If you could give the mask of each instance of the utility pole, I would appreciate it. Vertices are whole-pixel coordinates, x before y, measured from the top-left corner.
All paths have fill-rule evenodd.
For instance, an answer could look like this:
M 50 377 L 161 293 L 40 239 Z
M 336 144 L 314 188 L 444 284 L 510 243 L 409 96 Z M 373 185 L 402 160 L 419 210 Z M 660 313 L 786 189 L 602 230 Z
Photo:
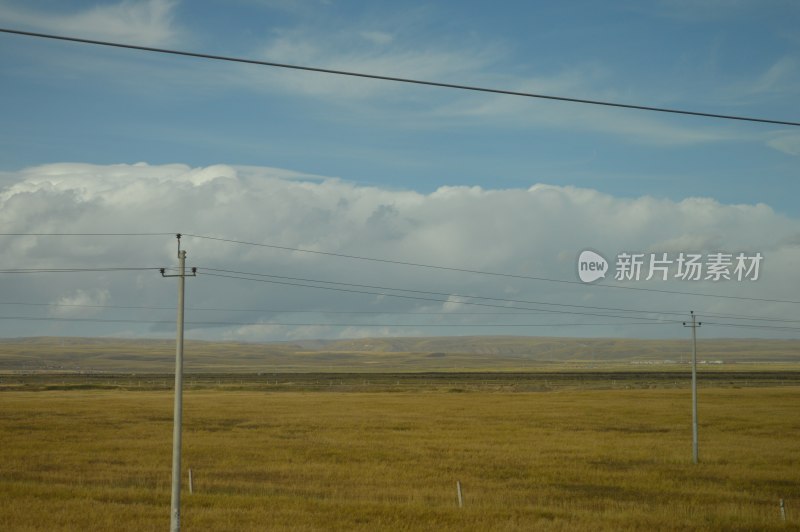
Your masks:
M 174 400 L 173 435 L 172 472 L 171 511 L 170 532 L 180 532 L 180 500 L 181 478 L 182 410 L 183 351 L 184 341 L 184 296 L 186 272 L 185 267 L 186 251 L 180 249 L 181 234 L 177 234 L 179 267 L 177 275 L 166 275 L 164 267 L 160 270 L 162 277 L 177 277 L 179 282 L 178 287 L 177 322 L 175 377 Z M 196 268 L 192 268 L 191 277 L 196 276 Z
M 693 431 L 693 464 L 699 464 L 698 439 L 698 417 L 697 394 L 697 360 L 696 337 L 696 329 L 703 324 L 697 321 L 693 311 L 690 311 L 691 317 L 691 322 L 688 326 L 686 322 L 683 322 L 683 327 L 692 327 L 692 409 L 693 423 L 692 427 Z

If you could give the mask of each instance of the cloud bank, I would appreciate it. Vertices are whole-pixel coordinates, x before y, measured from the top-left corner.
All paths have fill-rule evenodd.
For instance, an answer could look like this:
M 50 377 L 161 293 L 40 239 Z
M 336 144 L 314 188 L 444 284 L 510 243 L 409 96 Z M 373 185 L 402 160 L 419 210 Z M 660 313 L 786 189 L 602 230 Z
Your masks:
M 579 252 L 590 247 L 611 260 L 619 252 L 761 252 L 765 257 L 760 279 L 755 282 L 630 282 L 628 286 L 751 297 L 800 300 L 797 284 L 791 281 L 800 255 L 800 221 L 778 214 L 766 205 L 724 205 L 710 198 L 687 198 L 679 202 L 651 197 L 620 198 L 589 189 L 535 184 L 528 188 L 495 190 L 472 187 L 442 187 L 429 194 L 357 185 L 342 180 L 265 167 L 123 164 L 106 166 L 61 162 L 4 174 L 0 191 L 0 221 L 5 233 L 134 233 L 141 236 L 2 236 L 3 268 L 174 267 L 177 242 L 171 233 L 183 233 L 285 248 L 268 247 L 186 236 L 181 241 L 189 254 L 188 265 L 200 267 L 199 277 L 188 280 L 188 319 L 192 337 L 259 340 L 386 335 L 482 334 L 672 337 L 685 334 L 678 325 L 636 326 L 634 317 L 676 319 L 666 312 L 699 312 L 793 318 L 797 305 L 705 298 L 577 284 L 576 261 Z M 88 317 L 121 321 L 117 323 L 69 321 L 40 322 L 0 320 L 0 336 L 43 334 L 169 336 L 174 329 L 174 283 L 154 271 L 69 273 L 1 274 L 3 316 Z M 563 283 L 477 274 L 341 257 L 345 255 L 568 281 Z M 762 330 L 717 329 L 714 336 L 759 335 Z M 255 281 L 216 276 L 250 277 L 216 270 L 272 275 Z M 603 308 L 635 309 L 641 312 L 610 311 Z M 159 307 L 146 309 L 109 307 Z

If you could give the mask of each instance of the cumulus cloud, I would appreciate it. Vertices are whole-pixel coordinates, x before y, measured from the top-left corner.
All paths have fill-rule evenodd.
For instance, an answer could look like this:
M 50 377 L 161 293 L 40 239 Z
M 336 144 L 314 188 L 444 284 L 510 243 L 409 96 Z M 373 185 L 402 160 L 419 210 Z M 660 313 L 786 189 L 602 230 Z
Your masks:
M 194 337 L 251 340 L 414 334 L 509 334 L 677 336 L 684 332 L 675 327 L 628 327 L 616 325 L 568 328 L 547 325 L 574 323 L 624 323 L 597 310 L 568 306 L 583 305 L 642 310 L 626 316 L 661 316 L 658 311 L 679 309 L 773 316 L 786 314 L 779 304 L 746 304 L 736 301 L 611 289 L 594 286 L 468 273 L 457 270 L 475 270 L 577 282 L 576 257 L 585 248 L 596 250 L 612 261 L 619 252 L 761 252 L 765 258 L 758 282 L 643 282 L 631 286 L 780 299 L 800 299 L 796 283 L 790 282 L 800 255 L 796 242 L 800 221 L 781 215 L 766 205 L 727 205 L 705 197 L 675 201 L 652 197 L 620 198 L 589 189 L 538 184 L 526 189 L 491 190 L 478 187 L 443 187 L 429 194 L 372 187 L 280 169 L 219 165 L 195 168 L 184 165 L 97 165 L 72 163 L 33 167 L 5 175 L 8 185 L 0 189 L 0 223 L 6 232 L 30 235 L 0 237 L 5 268 L 175 267 L 177 243 L 171 233 L 183 232 L 182 245 L 200 276 L 187 280 L 190 332 Z M 174 284 L 154 270 L 0 276 L 5 302 L 60 303 L 61 314 L 87 306 L 105 306 L 100 315 L 135 323 L 43 326 L 2 322 L 2 335 L 39 333 L 168 336 L 174 332 Z M 32 236 L 39 233 L 134 233 L 142 236 Z M 453 268 L 440 270 L 390 261 Z M 486 324 L 515 324 L 515 328 L 490 327 Z M 351 257 L 372 257 L 383 261 L 358 260 Z M 23 311 L 16 307 L 3 308 L 4 312 Z

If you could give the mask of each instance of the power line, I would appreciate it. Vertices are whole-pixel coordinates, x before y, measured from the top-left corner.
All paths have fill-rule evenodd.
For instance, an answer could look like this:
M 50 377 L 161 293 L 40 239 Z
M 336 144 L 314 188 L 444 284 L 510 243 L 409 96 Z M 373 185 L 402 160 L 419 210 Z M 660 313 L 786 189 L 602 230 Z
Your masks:
M 796 320 L 773 318 L 758 317 L 752 316 L 736 315 L 714 314 L 700 312 L 696 312 L 698 316 L 727 319 L 749 321 L 777 322 L 786 323 L 800 323 L 800 320 Z
M 504 323 L 496 324 L 436 324 L 428 323 L 416 324 L 394 323 L 319 323 L 255 322 L 209 321 L 186 321 L 185 325 L 198 327 L 205 326 L 211 327 L 224 326 L 318 326 L 341 327 L 471 327 L 542 327 L 583 326 L 620 326 L 643 325 L 666 325 L 670 323 L 642 323 L 638 322 L 626 323 L 566 323 L 544 324 L 539 323 L 531 324 L 508 324 Z M 93 323 L 103 323 L 148 324 L 152 325 L 165 324 L 172 324 L 167 320 L 144 320 L 122 319 L 90 318 L 39 317 L 23 316 L 0 316 L 0 320 L 9 321 L 62 322 Z
M 585 288 L 589 286 L 599 288 L 628 290 L 690 296 L 695 297 L 706 297 L 738 300 L 767 302 L 791 304 L 800 304 L 800 301 L 712 294 L 650 288 L 605 284 L 594 284 L 588 285 L 581 281 L 576 281 L 533 276 L 476 270 L 454 267 L 450 267 L 404 261 L 313 250 L 270 244 L 252 242 L 225 238 L 183 233 L 183 237 L 188 237 L 244 245 L 304 253 L 381 263 L 474 274 L 498 277 L 577 285 Z
M 256 326 L 318 326 L 341 327 L 453 327 L 458 328 L 467 327 L 471 328 L 480 327 L 508 327 L 512 328 L 527 327 L 556 327 L 579 326 L 628 326 L 673 325 L 680 322 L 665 321 L 657 322 L 601 323 L 534 323 L 520 324 L 498 323 L 464 324 L 446 324 L 420 323 L 416 324 L 398 323 L 369 323 L 357 322 L 351 323 L 301 322 L 272 322 L 268 321 L 256 322 L 212 321 L 186 321 L 185 324 L 197 327 Z M 170 320 L 146 320 L 99 318 L 38 317 L 32 316 L 0 316 L 0 321 L 66 322 L 83 323 L 146 324 L 152 325 L 171 324 Z M 750 328 L 767 330 L 800 331 L 800 327 L 759 325 L 710 322 L 703 321 L 703 325 L 740 328 Z
M 181 233 L 183 237 L 188 237 L 221 242 L 327 256 L 358 260 L 423 268 L 509 278 L 575 285 L 585 287 L 589 286 L 600 288 L 629 290 L 668 294 L 750 301 L 766 302 L 786 304 L 800 304 L 800 301 L 771 298 L 762 298 L 691 292 L 607 284 L 596 284 L 588 285 L 580 281 L 576 281 L 498 272 L 494 272 L 403 261 L 314 250 L 232 239 L 187 233 Z M 0 233 L 0 236 L 172 236 L 176 234 L 171 231 L 161 233 Z M 665 311 L 659 313 L 672 314 L 679 314 L 679 311 Z M 12 273 L 1 269 L 0 273 Z
M 199 312 L 266 313 L 277 314 L 313 314 L 336 315 L 397 315 L 420 316 L 424 315 L 453 317 L 470 316 L 522 316 L 532 314 L 543 314 L 542 310 L 506 312 L 479 312 L 381 311 L 377 310 L 361 311 L 328 310 L 320 309 L 282 309 L 211 307 L 187 307 L 186 311 Z M 52 303 L 5 301 L 0 301 L 0 306 L 18 306 L 41 307 L 130 310 L 159 310 L 174 311 L 174 307 L 168 306 L 133 305 L 109 305 L 66 303 Z M 721 314 L 714 314 L 697 312 L 697 316 L 713 317 L 736 320 L 778 323 L 800 323 L 800 320 L 795 320 L 741 315 Z M 566 305 L 584 308 L 603 309 L 627 312 L 648 312 L 658 314 L 666 314 L 681 315 L 677 312 L 671 312 L 638 310 L 607 307 L 597 307 L 577 305 Z M 537 304 L 550 305 L 551 303 L 530 302 Z M 727 326 L 735 326 L 738 324 L 723 324 Z M 264 274 L 248 274 L 252 275 L 266 275 Z M 405 290 L 393 288 L 391 290 Z M 502 300 L 506 301 L 519 301 L 517 300 Z
M 313 285 L 261 278 L 257 279 L 240 276 L 215 273 L 201 273 L 203 275 L 233 279 L 268 283 L 281 285 L 320 289 L 339 292 L 364 294 L 415 300 L 430 301 L 441 303 L 447 303 L 463 305 L 471 305 L 504 309 L 504 310 L 517 309 L 544 313 L 597 316 L 607 318 L 630 319 L 663 323 L 682 323 L 677 320 L 664 320 L 653 318 L 630 316 L 620 316 L 608 314 L 547 309 L 540 309 L 508 306 L 504 305 L 463 301 L 397 294 L 386 292 L 382 292 L 325 286 Z M 477 296 L 456 296 L 461 297 L 481 299 Z
M 788 330 L 800 330 L 800 327 L 782 326 L 767 325 L 749 324 L 727 323 L 722 323 L 702 321 L 703 325 L 716 326 L 745 328 L 760 329 Z
M 312 72 L 403 83 L 469 91 L 531 98 L 618 108 L 720 119 L 781 125 L 792 126 L 800 126 L 800 122 L 730 115 L 614 102 L 533 93 L 475 86 L 388 76 L 290 64 L 227 56 L 113 42 L 10 29 L 0 28 L 0 32 L 25 36 L 110 47 L 205 59 Z
M 59 303 L 18 302 L 14 301 L 0 301 L 0 305 L 7 306 L 31 306 L 35 307 L 78 308 L 105 309 L 123 309 L 146 310 L 170 310 L 175 311 L 174 307 L 145 306 L 125 305 L 105 305 L 83 304 Z M 195 309 L 198 310 L 207 310 L 205 309 Z
M 314 314 L 337 315 L 376 315 L 443 316 L 507 316 L 511 315 L 520 316 L 532 314 L 542 314 L 539 310 L 508 312 L 479 312 L 383 311 L 378 310 L 360 311 L 327 310 L 321 309 L 280 309 L 246 308 L 202 307 L 187 307 L 186 311 L 199 312 L 262 313 L 283 314 Z M 158 310 L 175 311 L 174 306 L 122 305 L 102 305 L 88 304 L 0 301 L 0 306 L 20 306 L 66 308 L 107 309 L 124 310 Z M 794 320 L 741 315 L 721 314 L 713 314 L 697 312 L 698 317 L 714 317 L 727 319 L 781 323 L 800 323 L 800 320 Z M 680 312 L 648 311 L 642 311 L 635 312 L 649 312 L 660 314 L 671 314 L 680 315 Z M 618 309 L 628 312 L 634 312 L 633 310 Z
M 262 309 L 252 308 L 248 309 L 226 308 L 194 307 L 186 307 L 186 311 L 199 312 L 209 311 L 218 312 L 251 313 L 256 312 L 282 314 L 301 314 L 360 315 L 415 315 L 462 316 L 488 316 L 541 314 L 537 311 L 525 312 L 457 312 L 403 311 L 382 311 L 378 310 L 362 311 L 347 311 L 312 309 Z M 68 308 L 109 309 L 136 310 L 162 310 L 175 311 L 174 307 L 135 305 L 101 305 L 57 303 L 11 302 L 4 302 L 0 301 L 0 305 L 7 306 L 22 306 Z
M 465 295 L 447 292 L 440 292 L 401 288 L 330 281 L 266 274 L 236 271 L 230 270 L 210 268 L 203 268 L 203 270 L 233 274 L 297 281 L 353 287 L 386 290 L 444 296 L 449 297 L 469 298 L 514 303 L 577 308 L 588 309 L 638 313 L 649 312 L 657 314 L 661 314 L 684 315 L 686 313 L 674 312 L 666 312 L 648 311 L 640 309 L 627 309 L 621 308 L 547 302 L 490 297 L 485 296 Z
M 109 272 L 132 271 L 149 271 L 153 270 L 157 271 L 161 268 L 151 267 L 99 267 L 97 268 L 22 268 L 0 269 L 0 273 L 17 274 L 59 273 L 72 273 L 95 272 Z
M 176 232 L 155 232 L 153 233 L 0 233 L 0 236 L 174 236 Z

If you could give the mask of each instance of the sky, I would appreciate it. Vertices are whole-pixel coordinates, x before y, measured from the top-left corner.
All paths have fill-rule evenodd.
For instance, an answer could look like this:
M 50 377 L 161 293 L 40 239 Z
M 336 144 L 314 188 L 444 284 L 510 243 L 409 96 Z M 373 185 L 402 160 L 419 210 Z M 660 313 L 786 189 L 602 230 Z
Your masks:
M 175 330 L 176 279 L 162 279 L 157 267 L 176 267 L 177 232 L 198 277 L 187 279 L 187 338 L 259 341 L 365 337 L 497 334 L 595 337 L 681 338 L 691 309 L 704 321 L 701 337 L 800 337 L 800 287 L 795 278 L 800 252 L 800 127 L 637 111 L 215 61 L 0 33 L 0 251 L 0 337 L 43 335 L 169 337 Z M 674 0 L 587 2 L 341 2 L 334 0 L 228 0 L 0 1 L 0 28 L 379 75 L 800 123 L 800 4 L 791 0 Z M 606 276 L 586 284 L 579 278 L 579 255 L 589 249 L 606 260 Z M 616 278 L 626 255 L 643 260 L 641 275 Z M 703 267 L 697 280 L 678 269 L 690 255 Z M 135 270 L 18 273 L 10 270 L 39 268 Z M 669 261 L 666 275 L 648 271 L 654 260 Z

